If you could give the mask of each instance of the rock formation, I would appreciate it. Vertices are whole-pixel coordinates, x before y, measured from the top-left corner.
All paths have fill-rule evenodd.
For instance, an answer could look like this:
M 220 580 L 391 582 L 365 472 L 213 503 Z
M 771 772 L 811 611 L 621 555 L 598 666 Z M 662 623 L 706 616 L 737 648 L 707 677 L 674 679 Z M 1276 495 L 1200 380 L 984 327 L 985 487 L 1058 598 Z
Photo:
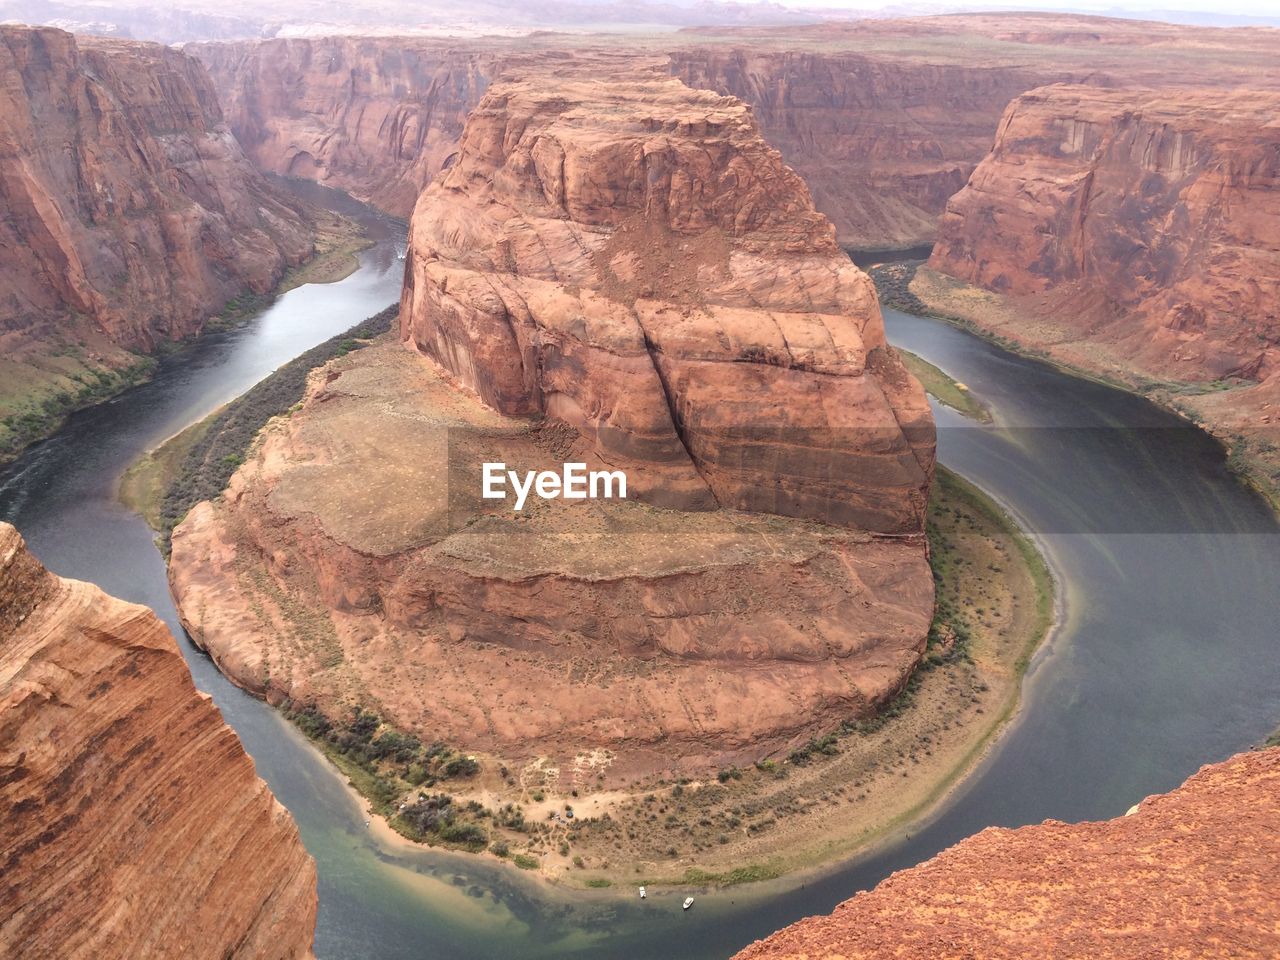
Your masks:
M 636 492 L 650 502 L 689 510 L 719 506 L 813 518 L 883 533 L 919 532 L 932 461 L 933 427 L 920 390 L 888 350 L 872 284 L 838 249 L 830 223 L 814 210 L 804 184 L 762 140 L 744 103 L 607 60 L 579 67 L 577 77 L 563 64 L 553 87 L 538 66 L 493 88 L 472 115 L 455 164 L 421 196 L 413 219 L 401 312 L 402 335 L 499 412 L 510 415 L 549 414 L 578 429 L 600 460 L 627 469 Z
M 842 245 L 888 249 L 930 243 L 946 200 L 962 187 L 988 147 L 1002 108 L 1012 97 L 1044 81 L 1045 70 L 1023 65 L 976 67 L 967 64 L 905 61 L 877 54 L 789 51 L 750 46 L 725 49 L 723 45 L 678 50 L 671 55 L 672 72 L 691 86 L 712 89 L 750 102 L 763 134 L 812 188 L 815 206 L 834 222 Z
M 219 90 L 229 123 L 249 156 L 264 170 L 312 179 L 346 191 L 398 216 L 408 218 L 421 191 L 455 151 L 467 114 L 479 102 L 503 54 L 476 40 L 468 46 L 421 38 L 338 37 L 278 39 L 260 43 L 209 43 L 186 48 L 205 63 Z
M 374 704 L 396 727 L 514 760 L 548 755 L 565 770 L 592 751 L 607 750 L 615 777 L 746 761 L 873 710 L 900 688 L 922 652 L 933 601 L 920 519 L 933 465 L 933 428 L 922 391 L 888 349 L 870 281 L 843 256 L 799 180 L 762 141 L 744 105 L 629 63 L 591 59 L 516 72 L 491 88 L 468 122 L 456 163 L 419 200 L 412 227 L 400 332 L 431 361 L 394 342 L 367 348 L 324 368 L 299 412 L 269 428 L 221 501 L 199 505 L 174 532 L 170 581 L 192 634 L 237 682 L 274 700 L 314 703 L 329 712 L 351 703 Z M 568 459 L 628 473 L 628 500 L 534 500 L 517 514 L 509 501 L 480 501 L 481 461 L 500 461 L 517 470 L 557 468 Z
M 47 337 L 83 318 L 127 349 L 149 350 L 159 340 L 187 337 L 234 295 L 269 292 L 286 268 L 311 254 L 311 232 L 297 210 L 287 205 L 246 160 L 224 122 L 207 75 L 197 60 L 155 44 L 77 38 L 58 30 L 4 26 L 0 32 L 0 202 L 7 214 L 0 224 L 0 333 Z
M 601 36 L 544 35 L 512 41 L 485 39 L 443 41 L 418 38 L 299 38 L 235 44 L 201 44 L 188 48 L 208 64 L 236 134 L 264 169 L 308 176 L 342 187 L 400 216 L 408 216 L 418 193 L 452 156 L 465 116 L 506 63 L 531 54 L 552 58 L 590 50 L 668 57 L 668 70 L 691 86 L 711 88 L 751 104 L 765 138 L 808 183 L 819 211 L 833 221 L 842 245 L 884 249 L 932 242 L 937 218 L 989 148 L 1003 110 L 1014 96 L 1050 82 L 1075 81 L 1107 86 L 1193 83 L 1222 88 L 1278 86 L 1273 67 L 1278 50 L 1274 30 L 1205 28 L 1056 14 L 977 14 L 786 27 L 698 30 L 645 41 Z
M 1052 340 L 1070 341 L 1069 349 L 1089 366 L 1089 348 L 1120 359 L 1143 375 L 1181 380 L 1262 379 L 1280 370 L 1280 125 L 1280 94 L 1175 90 L 1159 92 L 1056 85 L 1029 92 L 1009 104 L 992 151 L 949 204 L 930 265 L 939 271 L 987 289 L 1016 296 L 1050 293 L 1036 302 L 1036 311 L 1054 316 Z
M 206 695 L 197 692 L 174 639 L 150 610 L 113 599 L 90 584 L 60 579 L 43 569 L 11 525 L 0 524 L 0 868 L 0 955 L 32 958 L 194 956 L 285 958 L 309 956 L 316 911 L 316 873 L 289 815 L 255 774 L 253 764 Z
M 1067 824 L 1051 821 L 1018 829 L 989 828 L 916 867 L 896 873 L 875 888 L 843 903 L 829 916 L 805 919 L 740 952 L 734 960 L 816 960 L 820 958 L 899 958 L 1019 960 L 1025 957 L 1102 957 L 1125 960 L 1159 956 L 1213 959 L 1280 955 L 1280 901 L 1274 894 L 1280 879 L 1280 841 L 1273 826 L 1280 815 L 1280 748 L 1240 755 L 1203 769 L 1172 793 L 1148 798 L 1129 816 L 1097 823 Z

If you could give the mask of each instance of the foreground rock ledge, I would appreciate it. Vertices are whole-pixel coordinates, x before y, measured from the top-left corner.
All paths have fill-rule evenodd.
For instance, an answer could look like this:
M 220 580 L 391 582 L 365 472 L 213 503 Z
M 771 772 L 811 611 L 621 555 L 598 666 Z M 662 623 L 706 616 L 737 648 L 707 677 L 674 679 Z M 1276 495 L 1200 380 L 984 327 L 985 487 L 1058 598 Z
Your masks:
M 734 960 L 836 960 L 840 958 L 936 960 L 1020 960 L 1027 957 L 1103 958 L 1122 960 L 1154 957 L 1223 958 L 1280 956 L 1280 833 L 1280 752 L 1279 748 L 1241 755 L 1203 769 L 1172 793 L 1148 798 L 1129 816 L 1098 823 L 1066 824 L 1053 821 L 1014 830 L 990 828 L 846 901 L 830 916 L 805 919 L 742 951 Z
M 287 811 L 276 801 L 208 697 L 198 692 L 171 635 L 150 610 L 111 598 L 90 584 L 58 578 L 41 567 L 12 526 L 0 523 L 0 857 L 0 956 L 134 960 L 141 957 L 309 958 L 316 911 L 316 873 Z
M 381 343 L 334 362 L 314 377 L 302 409 L 268 427 L 222 499 L 196 507 L 172 536 L 171 585 L 192 635 L 238 683 L 274 701 L 313 704 L 331 716 L 361 704 L 407 732 L 515 760 L 552 757 L 566 782 L 583 763 L 614 779 L 746 763 L 873 712 L 902 687 L 923 652 L 933 599 L 921 519 L 933 470 L 934 431 L 924 393 L 888 347 L 872 284 L 843 254 L 800 180 L 762 140 L 744 103 L 672 80 L 656 65 L 589 57 L 514 73 L 491 88 L 466 125 L 457 162 L 423 194 L 413 221 L 399 334 L 410 344 Z M 535 501 L 515 515 L 510 502 L 479 502 L 482 461 L 524 471 L 579 461 L 628 473 L 628 501 Z

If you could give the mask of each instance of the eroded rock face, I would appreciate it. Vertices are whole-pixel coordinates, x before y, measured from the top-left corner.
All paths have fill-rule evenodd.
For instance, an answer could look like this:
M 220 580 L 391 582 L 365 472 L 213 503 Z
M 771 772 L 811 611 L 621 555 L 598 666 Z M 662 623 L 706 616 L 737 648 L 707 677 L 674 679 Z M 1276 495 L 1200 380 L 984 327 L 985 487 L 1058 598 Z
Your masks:
M 455 164 L 421 196 L 412 221 L 401 316 L 401 335 L 501 414 L 546 414 L 574 426 L 600 460 L 626 469 L 635 492 L 650 503 L 684 509 L 730 508 L 810 518 L 880 533 L 919 533 L 933 460 L 933 426 L 922 391 L 888 348 L 872 283 L 839 251 L 831 224 L 814 209 L 802 180 L 764 143 L 745 104 L 626 63 L 607 60 L 514 70 L 472 112 Z
M 1280 901 L 1273 895 L 1280 878 L 1280 841 L 1273 826 L 1280 815 L 1280 748 L 1240 755 L 1202 770 L 1172 793 L 1148 798 L 1129 816 L 1097 823 L 1068 824 L 1052 821 L 1018 829 L 989 828 L 914 868 L 904 870 L 840 905 L 830 916 L 805 919 L 742 951 L 734 960 L 811 960 L 842 957 L 1018 960 L 1030 956 L 1108 957 L 1123 960 L 1160 956 L 1219 958 L 1274 956 L 1280 951 Z
M 816 207 L 833 221 L 842 245 L 887 249 L 929 243 L 947 199 L 959 190 L 988 148 L 1003 106 L 1014 96 L 1044 81 L 1047 71 L 1030 65 L 986 66 L 939 62 L 913 62 L 872 54 L 769 50 L 753 46 L 742 48 L 705 47 L 676 51 L 671 58 L 671 72 L 691 86 L 713 89 L 749 102 L 765 137 L 799 173 L 812 190 Z
M 304 38 L 233 44 L 199 44 L 188 48 L 208 64 L 237 136 L 264 169 L 316 178 L 347 189 L 401 216 L 409 216 L 418 194 L 452 157 L 466 115 L 505 66 L 533 53 L 552 59 L 589 50 L 666 58 L 668 71 L 690 85 L 737 97 L 751 106 L 765 138 L 808 183 L 818 210 L 833 221 L 841 244 L 863 248 L 888 248 L 932 242 L 939 214 L 989 150 L 1003 110 L 1014 96 L 1051 82 L 1085 82 L 1102 86 L 1177 85 L 1278 88 L 1274 30 L 1207 28 L 1059 14 L 999 14 L 860 21 L 788 27 L 694 30 L 647 42 L 628 37 L 625 49 L 606 36 L 543 35 L 535 39 Z
M 0 852 L 0 953 L 14 957 L 82 957 L 211 956 L 245 958 L 309 958 L 316 911 L 316 873 L 290 816 L 255 774 L 252 762 L 207 696 L 197 692 L 172 636 L 149 609 L 115 600 L 90 584 L 60 579 L 41 568 L 12 526 L 0 523 Z
M 263 170 L 311 179 L 342 189 L 395 215 L 408 218 L 421 191 L 455 153 L 467 114 L 478 102 L 510 48 L 490 49 L 478 40 L 464 45 L 421 38 L 336 37 L 277 39 L 262 42 L 190 44 L 186 49 L 205 63 L 218 89 L 228 121 L 246 151 Z
M 268 293 L 289 265 L 298 263 L 312 251 L 311 230 L 302 217 L 251 167 L 224 122 L 206 73 L 197 61 L 176 51 L 153 44 L 82 38 L 54 29 L 0 26 L 0 205 L 6 213 L 0 225 L 0 330 L 8 352 L 17 349 L 16 336 L 49 340 L 86 321 L 126 348 L 149 351 L 159 340 L 189 337 L 229 299 L 244 292 Z
M 1234 376 L 1260 380 L 1280 368 L 1280 129 L 1276 124 L 1280 94 L 1110 90 L 1056 84 L 1018 97 L 1005 113 L 993 151 L 948 206 L 930 266 L 967 282 L 1009 295 L 1056 293 L 1062 325 L 1074 341 L 1104 345 L 1147 374 L 1195 381 Z
M 932 583 L 920 521 L 933 464 L 933 426 L 921 389 L 885 347 L 881 316 L 869 280 L 842 255 L 799 179 L 760 138 L 743 103 L 668 78 L 660 62 L 638 72 L 633 63 L 589 59 L 495 84 L 470 118 L 455 165 L 423 195 L 414 216 L 398 340 L 364 348 L 314 374 L 303 408 L 271 426 L 222 499 L 196 507 L 173 534 L 170 581 L 191 634 L 238 683 L 272 700 L 315 705 L 329 714 L 372 703 L 396 727 L 512 761 L 546 758 L 567 782 L 584 763 L 614 784 L 663 771 L 703 771 L 755 759 L 875 710 L 900 689 L 922 653 L 932 611 Z M 565 460 L 628 473 L 628 500 L 532 500 L 522 509 L 481 498 L 481 462 L 502 462 L 515 471 L 558 469 Z

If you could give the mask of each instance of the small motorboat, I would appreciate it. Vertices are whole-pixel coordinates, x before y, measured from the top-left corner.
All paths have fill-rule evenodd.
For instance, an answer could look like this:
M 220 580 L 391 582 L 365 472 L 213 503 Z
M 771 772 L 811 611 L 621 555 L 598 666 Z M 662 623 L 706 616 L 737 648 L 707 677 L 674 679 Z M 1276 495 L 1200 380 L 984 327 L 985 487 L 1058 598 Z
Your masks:
M 694 897 L 687 897 L 683 902 L 682 909 L 687 911 L 693 905 L 694 901 Z
M 639 886 L 639 895 L 640 899 L 646 899 L 646 890 L 644 886 Z

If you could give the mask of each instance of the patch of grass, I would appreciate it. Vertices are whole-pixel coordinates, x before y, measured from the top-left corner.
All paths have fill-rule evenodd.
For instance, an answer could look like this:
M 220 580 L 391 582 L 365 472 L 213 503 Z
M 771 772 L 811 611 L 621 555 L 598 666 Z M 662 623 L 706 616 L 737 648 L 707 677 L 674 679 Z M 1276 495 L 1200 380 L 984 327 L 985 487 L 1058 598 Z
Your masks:
M 958 382 L 939 368 L 913 353 L 897 346 L 895 350 L 909 371 L 919 380 L 926 391 L 940 402 L 970 419 L 983 423 L 990 423 L 992 419 L 989 409 L 982 402 L 976 399 L 965 385 Z
M 909 289 L 918 269 L 926 260 L 921 259 L 882 264 L 871 267 L 867 272 L 875 284 L 880 301 L 882 305 L 908 313 L 921 316 L 929 315 L 929 310 L 926 304 Z
M 521 869 L 528 870 L 535 870 L 539 868 L 541 862 L 535 857 L 522 853 L 518 853 L 512 857 L 512 862 Z
M 612 881 L 606 878 L 596 877 L 585 879 L 584 885 L 589 888 L 595 888 L 600 889 L 612 887 Z
M 0 421 L 0 463 L 14 459 L 29 445 L 56 432 L 72 412 L 104 402 L 150 379 L 158 365 L 154 357 L 134 355 L 134 360 L 119 368 L 89 365 L 87 361 L 76 371 L 64 376 L 50 372 L 31 375 L 29 383 L 19 383 L 16 375 L 14 393 L 4 387 L 4 409 L 11 410 Z
M 161 507 L 165 492 L 171 488 L 179 474 L 184 460 L 191 447 L 201 440 L 221 411 L 220 409 L 167 440 L 154 450 L 148 452 L 132 464 L 122 477 L 119 498 L 123 504 L 141 515 L 153 530 L 159 530 L 161 523 Z
M 774 879 L 782 875 L 782 870 L 775 864 L 752 864 L 722 872 L 713 872 L 694 867 L 687 869 L 680 882 L 690 885 L 715 886 L 728 886 Z

